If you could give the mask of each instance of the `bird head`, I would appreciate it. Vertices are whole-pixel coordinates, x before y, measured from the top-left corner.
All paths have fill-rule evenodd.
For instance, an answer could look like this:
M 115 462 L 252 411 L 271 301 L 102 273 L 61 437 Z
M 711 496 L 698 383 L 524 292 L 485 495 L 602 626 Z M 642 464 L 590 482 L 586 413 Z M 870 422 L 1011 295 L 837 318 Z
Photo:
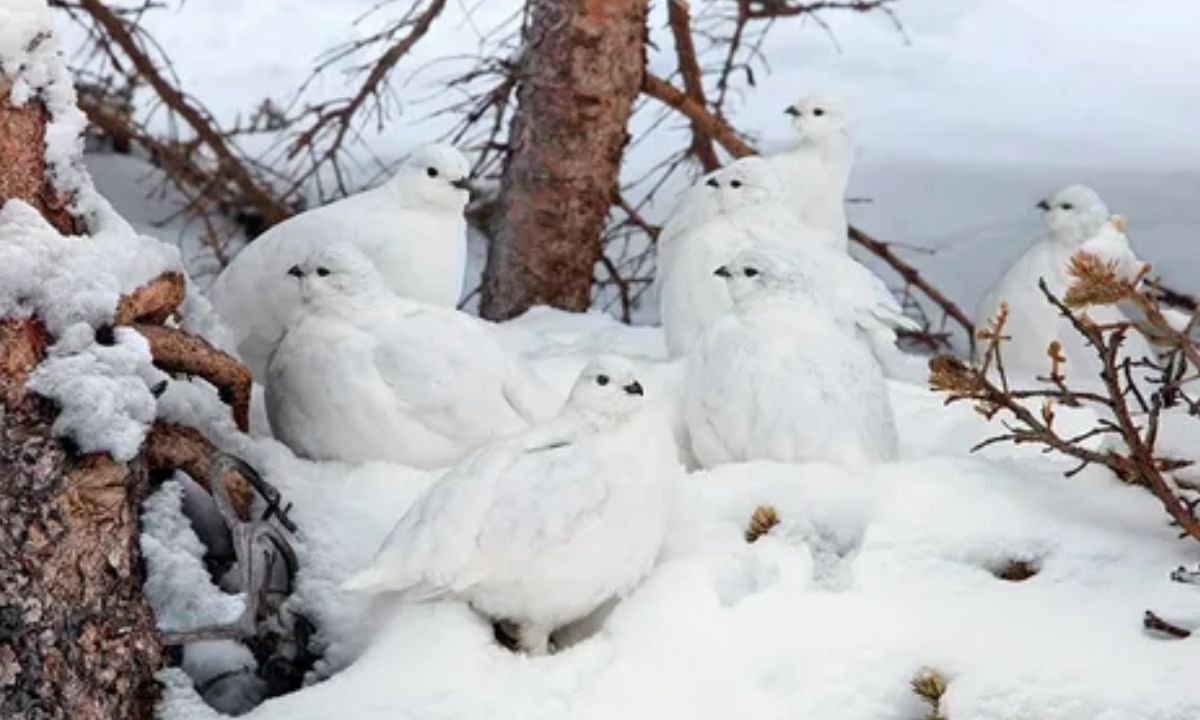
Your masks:
M 406 158 L 393 179 L 406 203 L 452 211 L 461 211 L 469 200 L 470 190 L 469 176 L 470 164 L 464 155 L 453 146 L 442 144 L 429 144 L 417 148 Z
M 1037 203 L 1037 208 L 1042 212 L 1042 222 L 1048 239 L 1073 246 L 1078 246 L 1096 234 L 1108 220 L 1110 216 L 1108 209 L 1098 194 L 1091 188 L 1081 185 L 1072 185 L 1064 188 Z
M 791 123 L 801 141 L 819 143 L 825 139 L 846 135 L 851 130 L 852 118 L 848 103 L 844 98 L 836 95 L 811 95 L 803 98 L 786 108 L 785 112 L 791 119 Z
M 763 205 L 780 199 L 781 193 L 777 179 L 764 160 L 758 157 L 746 157 L 737 160 L 705 177 L 704 184 L 711 192 L 721 212 L 730 213 L 750 207 Z
M 789 290 L 800 286 L 800 279 L 794 263 L 790 260 L 784 250 L 760 245 L 746 248 L 739 251 L 728 261 L 714 270 L 713 274 L 724 280 L 735 305 L 739 304 L 768 292 Z
M 644 407 L 646 403 L 643 386 L 639 379 L 637 368 L 630 360 L 618 356 L 606 355 L 592 359 L 581 372 L 574 384 L 568 398 L 566 407 L 590 418 L 608 423 L 627 419 Z
M 335 303 L 341 301 L 372 297 L 383 290 L 383 282 L 372 262 L 359 250 L 352 245 L 340 243 L 320 248 L 310 254 L 303 262 L 288 269 L 287 274 L 298 279 L 302 300 L 307 305 L 319 305 Z

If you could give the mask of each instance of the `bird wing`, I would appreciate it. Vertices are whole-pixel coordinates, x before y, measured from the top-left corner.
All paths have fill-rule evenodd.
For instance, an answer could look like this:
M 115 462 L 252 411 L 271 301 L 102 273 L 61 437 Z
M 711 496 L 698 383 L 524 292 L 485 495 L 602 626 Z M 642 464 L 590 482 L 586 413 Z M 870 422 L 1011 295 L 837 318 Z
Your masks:
M 797 251 L 795 258 L 801 269 L 798 292 L 827 309 L 843 323 L 850 323 L 869 334 L 881 330 L 918 329 L 916 322 L 905 315 L 901 305 L 880 278 L 863 265 L 846 254 L 821 247 L 809 247 Z
M 479 321 L 452 310 L 390 298 L 379 309 L 380 316 L 369 318 L 371 329 L 379 339 L 377 361 L 388 384 L 409 413 L 431 429 L 444 435 L 472 440 L 494 428 L 509 431 L 520 428 L 519 416 L 506 402 L 503 391 L 507 371 L 504 348 Z
M 342 589 L 365 592 L 400 591 L 413 601 L 431 600 L 472 583 L 471 569 L 478 533 L 496 499 L 497 491 L 509 470 L 526 451 L 512 440 L 485 447 L 449 470 L 409 507 L 383 542 L 371 566 L 345 583 Z
M 601 459 L 596 452 L 596 447 L 586 433 L 568 430 L 564 432 L 534 433 L 529 439 L 537 438 L 540 442 L 529 444 L 500 480 L 494 502 L 488 510 L 476 539 L 479 560 L 485 564 L 488 572 L 501 575 L 518 574 L 542 552 L 566 543 L 576 531 L 590 521 L 604 505 L 608 495 L 607 487 L 601 475 Z

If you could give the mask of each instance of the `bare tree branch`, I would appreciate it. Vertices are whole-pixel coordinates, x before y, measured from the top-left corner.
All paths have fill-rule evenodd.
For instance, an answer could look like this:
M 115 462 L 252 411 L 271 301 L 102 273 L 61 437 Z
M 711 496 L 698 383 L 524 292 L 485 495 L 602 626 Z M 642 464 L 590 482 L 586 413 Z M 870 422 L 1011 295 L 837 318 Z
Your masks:
M 161 100 L 185 121 L 215 156 L 222 175 L 228 176 L 242 191 L 247 199 L 258 209 L 269 224 L 274 224 L 290 216 L 292 211 L 270 191 L 257 183 L 244 164 L 233 152 L 209 119 L 178 90 L 167 81 L 134 36 L 126 22 L 101 0 L 79 0 L 80 7 L 87 11 L 121 49 L 141 76 L 154 90 Z
M 289 159 L 315 145 L 323 134 L 332 130 L 332 139 L 319 154 L 311 172 L 315 172 L 322 164 L 329 162 L 334 168 L 339 184 L 343 183 L 338 156 L 357 115 L 370 99 L 375 99 L 377 109 L 388 77 L 394 68 L 430 30 L 434 21 L 442 12 L 446 4 L 446 0 L 434 0 L 419 14 L 414 13 L 420 4 L 415 4 L 403 18 L 382 31 L 362 40 L 351 43 L 333 53 L 333 59 L 343 58 L 365 47 L 391 40 L 405 28 L 409 31 L 395 42 L 372 64 L 370 72 L 353 96 L 320 104 L 308 111 L 316 117 L 312 124 L 295 138 L 288 151 Z M 324 69 L 325 64 L 316 71 Z
M 685 91 L 690 98 L 702 108 L 707 105 L 701 71 L 697 57 L 690 22 L 690 11 L 686 0 L 668 0 L 668 21 L 674 40 L 678 62 L 678 68 L 684 84 Z M 721 166 L 712 143 L 712 136 L 697 128 L 693 119 L 691 151 L 699 161 L 705 172 L 711 172 Z

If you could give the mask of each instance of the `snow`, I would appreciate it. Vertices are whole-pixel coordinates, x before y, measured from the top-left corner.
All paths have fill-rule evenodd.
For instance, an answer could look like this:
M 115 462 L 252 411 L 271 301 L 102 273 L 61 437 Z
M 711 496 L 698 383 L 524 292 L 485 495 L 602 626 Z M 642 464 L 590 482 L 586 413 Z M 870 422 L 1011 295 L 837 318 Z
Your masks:
M 71 438 L 82 453 L 109 452 L 117 460 L 126 461 L 136 457 L 149 426 L 155 419 L 156 407 L 155 399 L 144 377 L 154 377 L 149 346 L 140 334 L 127 328 L 117 328 L 112 346 L 101 345 L 95 341 L 95 329 L 85 323 L 79 323 L 66 331 L 28 380 L 27 389 L 58 403 L 59 411 L 51 430 L 57 436 Z
M 1197 562 L 1200 552 L 1175 536 L 1155 498 L 1098 470 L 1063 478 L 1066 465 L 1024 449 L 989 448 L 989 458 L 966 457 L 964 438 L 988 435 L 988 427 L 968 408 L 928 421 L 941 399 L 920 387 L 891 383 L 905 459 L 857 476 L 824 464 L 752 463 L 688 475 L 678 521 L 659 566 L 643 586 L 609 616 L 598 633 L 547 659 L 516 656 L 494 644 L 490 627 L 460 605 L 400 607 L 384 598 L 370 605 L 337 591 L 339 583 L 365 566 L 399 515 L 436 476 L 378 462 L 360 466 L 299 461 L 275 442 L 236 435 L 225 416 L 214 413 L 206 431 L 259 466 L 296 506 L 302 568 L 296 604 L 317 619 L 328 652 L 316 683 L 298 693 L 269 700 L 247 716 L 258 719 L 383 718 L 632 718 L 823 717 L 908 720 L 922 711 L 907 684 L 922 667 L 935 667 L 951 680 L 942 710 L 954 719 L 1192 718 L 1200 711 L 1200 691 L 1189 681 L 1200 655 L 1196 641 L 1161 641 L 1140 631 L 1141 613 L 1150 607 L 1172 618 L 1200 619 L 1194 589 L 1168 581 L 1171 568 Z M 600 314 L 576 316 L 542 309 L 506 325 L 552 385 L 601 348 L 651 359 L 664 357 L 658 330 L 626 327 Z M 174 680 L 160 717 L 176 720 L 216 717 Z M 751 546 L 741 537 L 752 510 L 761 503 L 776 506 L 781 524 Z M 995 577 L 1011 560 L 1031 563 L 1039 573 L 1022 583 Z M 665 362 L 646 392 L 660 392 L 669 374 Z
M 177 632 L 232 622 L 239 618 L 246 606 L 242 596 L 226 594 L 212 583 L 203 562 L 206 549 L 183 514 L 184 490 L 178 481 L 168 481 L 160 486 L 143 504 L 141 547 L 147 566 L 146 597 L 154 608 L 157 625 L 163 632 Z
M 1094 468 L 1067 479 L 1064 464 L 1028 448 L 990 447 L 978 457 L 965 457 L 968 446 L 992 432 L 968 406 L 941 407 L 941 399 L 914 385 L 888 383 L 901 433 L 901 460 L 855 476 L 824 465 L 744 464 L 690 474 L 670 548 L 644 585 L 608 617 L 599 632 L 551 658 L 516 657 L 493 642 L 489 627 L 462 606 L 363 606 L 336 587 L 367 564 L 394 521 L 438 475 L 387 464 L 306 463 L 269 438 L 239 435 L 211 386 L 174 379 L 155 403 L 144 344 L 119 331 L 110 347 L 95 342 L 95 329 L 110 321 L 118 296 L 182 261 L 179 251 L 141 236 L 112 213 L 73 164 L 80 119 L 64 108 L 71 88 L 51 61 L 52 43 L 28 44 L 50 19 L 34 0 L 0 6 L 0 57 L 7 72 L 19 61 L 21 93 L 46 92 L 56 121 L 49 154 L 60 186 L 74 189 L 94 235 L 86 241 L 60 236 L 20 202 L 0 208 L 0 315 L 39 313 L 58 341 L 36 380 L 63 405 L 64 431 L 81 445 L 125 456 L 153 416 L 187 422 L 255 466 L 293 502 L 301 570 L 293 603 L 317 623 L 325 656 L 309 688 L 264 703 L 248 715 L 262 720 L 342 717 L 446 719 L 819 717 L 908 720 L 925 712 L 907 685 L 921 668 L 935 667 L 951 680 L 942 711 L 953 720 L 1188 720 L 1200 716 L 1200 639 L 1169 641 L 1145 635 L 1138 622 L 1147 608 L 1200 625 L 1196 589 L 1168 581 L 1171 568 L 1200 561 L 1194 542 L 1178 539 L 1155 498 Z M 1200 51 L 1190 37 L 1197 6 L 1177 0 L 1130 8 L 1117 0 L 935 2 L 912 0 L 901 5 L 911 46 L 881 20 L 828 16 L 846 51 L 836 54 L 818 32 L 775 38 L 768 52 L 775 66 L 734 117 L 739 124 L 770 134 L 785 127 L 774 107 L 824 83 L 841 87 L 858 103 L 864 148 L 851 190 L 875 200 L 852 208 L 855 221 L 884 236 L 940 249 L 934 257 L 916 256 L 922 269 L 966 308 L 1034 232 L 1033 200 L 1057 185 L 1080 179 L 1098 187 L 1114 211 L 1127 214 L 1138 253 L 1184 282 L 1196 264 L 1189 230 L 1197 225 L 1196 97 L 1175 86 Z M 279 46 L 293 59 L 343 37 L 349 10 L 326 2 L 282 6 L 221 0 L 148 15 L 151 28 L 175 55 L 185 87 L 226 118 L 304 71 L 303 63 L 281 61 Z M 526 352 L 548 383 L 563 389 L 588 356 L 604 350 L 660 361 L 666 354 L 658 329 L 624 327 L 599 312 L 576 316 L 542 308 L 503 326 L 506 341 Z M 196 539 L 179 519 L 179 488 L 170 482 L 149 500 L 144 538 L 151 596 L 162 623 L 203 620 L 214 588 L 202 578 Z M 180 670 L 166 670 L 160 717 L 171 720 L 217 719 Z M 247 659 L 236 647 L 201 647 L 188 651 L 184 666 L 198 677 Z M 782 524 L 751 546 L 741 536 L 753 508 L 766 502 L 778 508 Z M 219 329 L 202 297 L 188 298 L 185 324 L 219 341 Z M 646 387 L 673 393 L 679 366 L 661 362 Z M 1021 583 L 994 576 L 1012 560 L 1030 562 L 1039 572 Z M 388 141 L 402 144 L 428 129 L 411 125 Z M 110 392 L 133 402 L 83 407 Z M 234 609 L 236 597 L 216 603 L 217 616 Z M 509 6 L 493 2 L 486 12 L 496 18 Z M 652 60 L 662 70 L 670 59 L 660 51 Z M 442 44 L 464 28 L 450 24 Z

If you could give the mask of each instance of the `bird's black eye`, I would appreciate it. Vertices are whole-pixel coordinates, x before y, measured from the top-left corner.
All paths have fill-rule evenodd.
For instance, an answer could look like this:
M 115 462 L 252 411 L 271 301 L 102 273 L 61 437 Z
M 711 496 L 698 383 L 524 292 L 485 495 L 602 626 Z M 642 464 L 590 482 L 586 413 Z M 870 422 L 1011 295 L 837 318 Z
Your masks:
M 1063 203 L 1059 205 L 1062 210 L 1068 211 L 1072 210 L 1074 206 L 1070 203 Z
M 812 112 L 813 115 L 819 117 L 824 115 L 825 111 L 821 108 L 814 108 Z
M 749 267 L 745 268 L 743 272 L 744 276 L 748 278 L 757 276 L 760 272 L 755 268 Z
M 719 182 L 715 178 L 711 178 L 707 180 L 706 185 L 710 187 L 715 187 L 713 188 L 719 187 Z
M 744 184 L 739 180 L 734 180 L 730 182 L 730 186 L 736 189 L 741 187 Z
M 426 168 L 426 173 L 428 177 L 433 178 L 438 177 L 439 173 L 437 169 L 432 167 Z
M 332 273 L 328 268 L 324 267 L 318 267 L 316 270 L 316 274 L 321 277 L 327 276 Z
M 611 379 L 606 375 L 602 374 L 597 376 L 596 381 L 598 385 L 603 386 L 607 385 Z

